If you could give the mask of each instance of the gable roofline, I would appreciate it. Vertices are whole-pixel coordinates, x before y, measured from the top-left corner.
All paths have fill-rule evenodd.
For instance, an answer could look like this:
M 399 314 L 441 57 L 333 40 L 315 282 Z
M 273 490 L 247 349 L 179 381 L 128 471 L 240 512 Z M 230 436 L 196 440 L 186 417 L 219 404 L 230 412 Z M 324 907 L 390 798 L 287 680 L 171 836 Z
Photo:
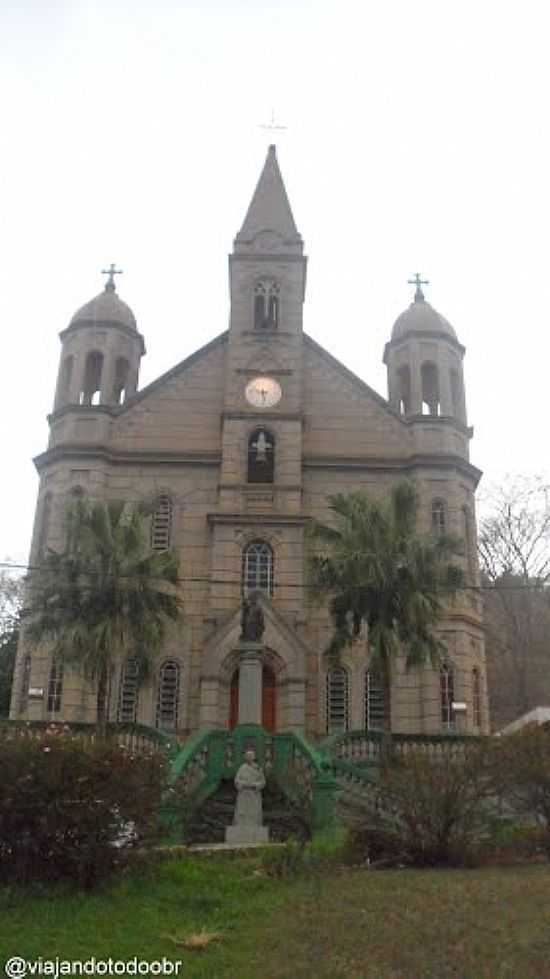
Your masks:
M 407 420 L 389 404 L 387 400 L 335 357 L 327 350 L 310 337 L 307 333 L 303 333 L 304 342 L 336 370 L 345 376 L 365 394 L 371 398 L 390 415 L 404 425 L 408 424 Z
M 116 409 L 113 413 L 118 416 L 131 408 L 137 403 L 160 387 L 166 382 L 184 372 L 195 364 L 202 357 L 227 341 L 229 331 L 226 330 L 212 340 L 208 342 L 186 358 L 151 382 L 144 388 L 135 393 L 129 400 Z

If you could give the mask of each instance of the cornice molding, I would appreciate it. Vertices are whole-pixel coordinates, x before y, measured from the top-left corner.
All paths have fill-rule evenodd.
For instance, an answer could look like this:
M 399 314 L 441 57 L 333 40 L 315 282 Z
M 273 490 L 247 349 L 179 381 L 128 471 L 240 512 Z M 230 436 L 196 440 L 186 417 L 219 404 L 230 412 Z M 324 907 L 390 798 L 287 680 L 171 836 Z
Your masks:
M 107 446 L 73 443 L 56 446 L 35 457 L 33 461 L 38 472 L 53 464 L 63 460 L 84 459 L 99 459 L 113 465 L 150 465 L 218 467 L 221 465 L 221 454 L 216 452 L 188 452 L 184 453 L 159 450 L 140 450 L 124 451 L 114 450 Z
M 207 514 L 207 520 L 210 525 L 253 526 L 305 526 L 312 518 L 303 514 L 260 513 L 256 514 L 235 512 L 211 512 Z

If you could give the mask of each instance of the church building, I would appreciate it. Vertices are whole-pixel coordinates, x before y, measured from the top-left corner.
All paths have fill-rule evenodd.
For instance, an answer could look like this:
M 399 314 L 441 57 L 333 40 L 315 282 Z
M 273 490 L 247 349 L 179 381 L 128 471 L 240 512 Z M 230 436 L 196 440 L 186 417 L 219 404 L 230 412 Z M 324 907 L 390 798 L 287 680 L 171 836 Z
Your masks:
M 470 463 L 463 369 L 464 350 L 451 324 L 426 301 L 418 275 L 413 303 L 396 320 L 383 353 L 388 379 L 387 400 L 302 331 L 307 262 L 272 145 L 230 257 L 230 327 L 145 388 L 139 389 L 139 369 L 146 346 L 131 309 L 117 295 L 112 267 L 104 291 L 77 311 L 61 334 L 61 357 L 47 450 L 35 459 L 40 481 L 30 563 L 36 566 L 47 548 L 62 549 L 64 508 L 72 496 L 150 502 L 152 548 L 175 548 L 179 556 L 184 615 L 147 682 L 138 687 L 132 657 L 118 666 L 110 709 L 111 720 L 133 721 L 185 735 L 202 727 L 225 728 L 235 725 L 239 712 L 239 641 L 242 598 L 257 592 L 265 623 L 262 663 L 262 723 L 269 730 L 304 730 L 309 735 L 391 726 L 392 731 L 411 734 L 478 733 L 489 731 L 481 600 L 475 587 L 478 582 L 474 493 L 481 473 Z M 310 519 L 328 520 L 328 496 L 363 489 L 384 499 L 395 482 L 407 478 L 415 481 L 421 502 L 419 532 L 430 534 L 450 533 L 464 539 L 463 564 L 469 586 L 450 604 L 438 630 L 448 652 L 440 668 L 428 666 L 408 671 L 397 661 L 391 694 L 391 719 L 384 716 L 386 700 L 376 675 L 369 669 L 368 635 L 362 636 L 335 667 L 324 654 L 332 630 L 326 609 L 310 603 L 305 582 L 305 529 Z M 16 660 L 11 717 L 21 719 L 95 722 L 98 692 L 74 669 L 52 661 L 47 649 L 27 650 L 23 640 Z M 357 362 L 357 351 L 349 350 L 349 362 Z

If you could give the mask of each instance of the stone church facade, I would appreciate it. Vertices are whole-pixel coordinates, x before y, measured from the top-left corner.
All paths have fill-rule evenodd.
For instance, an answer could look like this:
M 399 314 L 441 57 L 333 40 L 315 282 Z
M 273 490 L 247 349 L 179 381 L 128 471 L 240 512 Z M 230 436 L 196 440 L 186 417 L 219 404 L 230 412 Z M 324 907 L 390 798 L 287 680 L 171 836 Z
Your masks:
M 119 666 L 110 711 L 112 720 L 132 720 L 185 734 L 204 726 L 226 728 L 238 717 L 238 646 L 242 595 L 257 590 L 265 617 L 262 706 L 264 727 L 277 730 L 304 729 L 313 736 L 344 729 L 378 728 L 387 722 L 380 685 L 369 667 L 368 636 L 359 640 L 335 669 L 323 655 L 331 631 L 327 611 L 309 603 L 304 578 L 304 530 L 310 518 L 328 519 L 327 496 L 362 488 L 383 498 L 397 479 L 414 479 L 421 499 L 421 532 L 455 534 L 465 539 L 464 567 L 470 587 L 453 602 L 439 628 L 448 653 L 440 670 L 428 666 L 408 672 L 397 662 L 393 684 L 391 727 L 395 732 L 436 734 L 457 730 L 474 733 L 488 730 L 485 658 L 476 558 L 474 492 L 481 473 L 470 462 L 462 363 L 464 351 L 451 325 L 426 302 L 419 282 L 413 303 L 397 320 L 383 354 L 388 373 L 387 401 L 302 331 L 302 314 L 306 288 L 306 260 L 278 166 L 272 146 L 230 258 L 230 328 L 142 390 L 138 388 L 139 365 L 146 348 L 131 309 L 118 297 L 111 274 L 102 293 L 79 310 L 61 335 L 61 359 L 47 450 L 36 459 L 40 484 L 30 561 L 37 564 L 46 547 L 63 547 L 63 511 L 72 494 L 152 503 L 151 547 L 173 546 L 179 554 L 184 621 L 171 635 L 149 682 L 137 689 L 131 659 Z M 94 722 L 97 709 L 97 693 L 75 671 L 52 662 L 47 648 L 28 652 L 23 641 L 16 662 L 11 717 Z

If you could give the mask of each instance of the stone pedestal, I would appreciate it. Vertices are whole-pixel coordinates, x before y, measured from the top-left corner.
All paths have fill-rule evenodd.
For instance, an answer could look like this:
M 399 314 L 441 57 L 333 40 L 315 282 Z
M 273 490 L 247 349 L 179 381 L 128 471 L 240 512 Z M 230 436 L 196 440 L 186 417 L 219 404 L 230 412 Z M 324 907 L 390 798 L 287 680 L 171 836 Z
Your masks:
M 235 845 L 246 844 L 260 844 L 269 842 L 269 829 L 265 826 L 237 825 L 233 825 L 226 828 L 225 839 L 226 843 Z
M 263 643 L 240 641 L 239 646 L 239 705 L 238 724 L 254 724 L 261 725 L 262 721 L 262 659 Z

